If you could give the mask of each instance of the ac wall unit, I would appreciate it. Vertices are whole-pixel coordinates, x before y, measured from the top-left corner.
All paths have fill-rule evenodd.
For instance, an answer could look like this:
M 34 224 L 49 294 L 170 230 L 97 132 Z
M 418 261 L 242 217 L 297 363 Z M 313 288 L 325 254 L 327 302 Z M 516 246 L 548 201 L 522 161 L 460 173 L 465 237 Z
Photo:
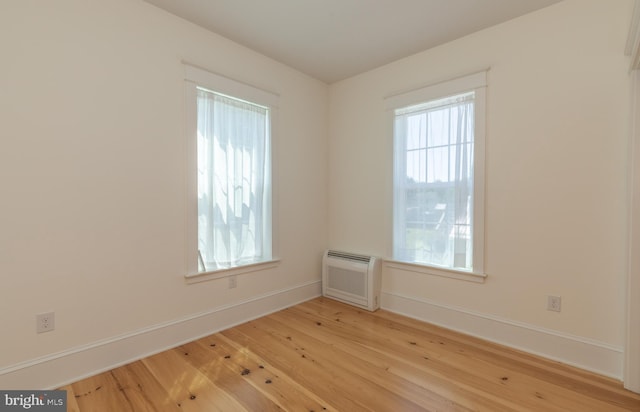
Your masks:
M 370 311 L 374 311 L 379 308 L 380 301 L 381 273 L 381 262 L 379 258 L 331 250 L 327 250 L 323 256 L 322 277 L 322 291 L 323 295 Z

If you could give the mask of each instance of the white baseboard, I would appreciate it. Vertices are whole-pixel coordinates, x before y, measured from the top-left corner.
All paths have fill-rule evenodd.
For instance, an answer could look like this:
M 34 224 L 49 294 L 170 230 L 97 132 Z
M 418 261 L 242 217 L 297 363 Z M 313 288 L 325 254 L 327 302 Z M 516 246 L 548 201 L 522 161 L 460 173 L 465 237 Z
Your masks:
M 155 325 L 123 335 L 81 346 L 0 369 L 0 388 L 5 390 L 18 389 L 53 389 L 163 351 L 282 309 L 286 308 L 321 295 L 321 284 L 319 280 L 277 291 L 172 321 Z
M 447 305 L 424 299 L 383 292 L 381 299 L 381 307 L 386 310 L 500 344 L 617 379 L 622 379 L 623 359 L 623 349 L 612 345 L 535 326 Z

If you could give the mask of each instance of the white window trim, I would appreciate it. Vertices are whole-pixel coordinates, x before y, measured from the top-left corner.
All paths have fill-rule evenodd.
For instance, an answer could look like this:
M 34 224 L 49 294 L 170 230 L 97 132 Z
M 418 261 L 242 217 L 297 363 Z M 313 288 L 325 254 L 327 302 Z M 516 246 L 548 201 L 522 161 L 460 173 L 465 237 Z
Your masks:
M 185 279 L 188 284 L 198 283 L 202 282 L 230 277 L 243 274 L 271 269 L 276 267 L 280 264 L 280 259 L 273 259 L 271 260 L 234 267 L 198 273 L 190 275 L 185 275 Z
M 216 92 L 268 107 L 271 109 L 277 109 L 279 102 L 279 95 L 258 88 L 199 68 L 185 63 L 185 80 Z
M 420 263 L 415 263 L 400 261 L 392 259 L 385 259 L 384 264 L 386 268 L 399 269 L 405 271 L 414 272 L 427 275 L 456 279 L 479 283 L 483 283 L 487 277 L 488 274 L 456 270 L 448 268 L 440 268 Z
M 278 248 L 277 200 L 276 171 L 276 145 L 277 113 L 279 101 L 279 95 L 199 68 L 183 62 L 185 73 L 184 78 L 185 82 L 186 164 L 186 220 L 185 281 L 190 284 L 270 269 L 279 265 Z M 198 234 L 197 201 L 198 190 L 197 185 L 197 142 L 195 138 L 197 131 L 197 87 L 203 87 L 216 92 L 268 107 L 271 113 L 270 125 L 271 129 L 271 223 L 272 259 L 235 267 L 203 272 L 198 272 Z
M 387 96 L 385 100 L 385 109 L 390 113 L 389 118 L 393 125 L 393 110 L 457 94 L 471 91 L 475 91 L 474 146 L 474 182 L 473 271 L 467 271 L 438 267 L 420 263 L 399 261 L 392 259 L 387 259 L 387 267 L 396 268 L 430 275 L 482 282 L 486 278 L 484 261 L 485 219 L 485 145 L 486 123 L 486 93 L 488 69 L 482 71 L 406 92 Z

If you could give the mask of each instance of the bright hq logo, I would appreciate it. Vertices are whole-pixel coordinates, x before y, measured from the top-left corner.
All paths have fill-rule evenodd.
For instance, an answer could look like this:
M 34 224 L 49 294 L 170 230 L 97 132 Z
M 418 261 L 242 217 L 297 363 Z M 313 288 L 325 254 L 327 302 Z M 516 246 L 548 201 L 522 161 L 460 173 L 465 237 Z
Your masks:
M 51 412 L 66 412 L 66 404 L 67 396 L 66 391 L 18 391 L 15 390 L 11 391 L 0 391 L 0 412 L 10 412 L 30 410 L 30 411 Z

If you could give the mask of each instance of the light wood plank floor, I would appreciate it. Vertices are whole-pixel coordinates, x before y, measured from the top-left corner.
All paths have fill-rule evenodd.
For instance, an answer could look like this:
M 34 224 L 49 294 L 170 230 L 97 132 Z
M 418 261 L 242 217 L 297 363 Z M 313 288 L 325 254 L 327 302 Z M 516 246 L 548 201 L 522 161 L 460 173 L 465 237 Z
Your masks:
M 226 411 L 391 411 L 396 412 L 411 411 L 640 411 L 640 396 L 623 389 L 620 382 L 381 310 L 371 314 L 323 297 L 310 301 L 61 388 L 68 391 L 69 411 Z

